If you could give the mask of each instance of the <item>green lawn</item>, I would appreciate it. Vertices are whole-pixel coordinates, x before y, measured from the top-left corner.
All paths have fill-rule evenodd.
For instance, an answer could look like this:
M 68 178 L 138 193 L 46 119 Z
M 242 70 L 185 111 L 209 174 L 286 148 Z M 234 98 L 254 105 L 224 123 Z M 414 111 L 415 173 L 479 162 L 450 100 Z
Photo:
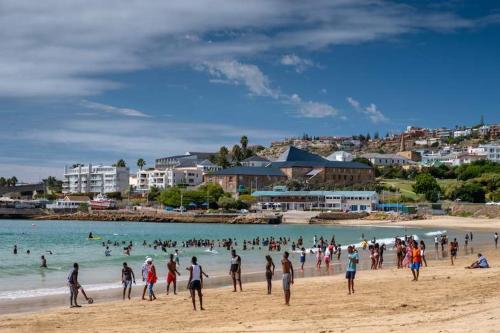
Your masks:
M 419 197 L 413 190 L 412 186 L 415 182 L 410 180 L 392 179 L 380 179 L 381 183 L 388 186 L 392 186 L 399 189 L 400 193 L 405 196 L 415 200 Z M 454 179 L 437 179 L 438 184 L 444 189 L 450 185 L 455 183 L 458 181 Z

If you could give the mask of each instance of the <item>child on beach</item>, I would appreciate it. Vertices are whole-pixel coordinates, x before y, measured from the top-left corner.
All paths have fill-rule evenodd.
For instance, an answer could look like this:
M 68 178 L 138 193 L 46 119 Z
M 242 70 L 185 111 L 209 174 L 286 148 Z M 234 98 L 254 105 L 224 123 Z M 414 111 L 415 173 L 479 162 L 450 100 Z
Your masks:
M 356 266 L 359 261 L 359 256 L 357 252 L 355 252 L 353 246 L 348 246 L 347 250 L 348 252 L 348 257 L 346 271 L 346 278 L 348 281 L 348 294 L 354 293 L 354 281 L 356 273 Z
M 421 254 L 421 250 L 418 246 L 417 240 L 416 242 L 415 239 L 412 243 L 411 254 L 411 269 L 413 276 L 413 281 L 418 281 L 419 275 L 419 270 L 421 265 L 422 259 Z
M 322 261 L 322 253 L 320 248 L 318 248 L 316 254 L 316 266 L 317 270 L 320 270 Z

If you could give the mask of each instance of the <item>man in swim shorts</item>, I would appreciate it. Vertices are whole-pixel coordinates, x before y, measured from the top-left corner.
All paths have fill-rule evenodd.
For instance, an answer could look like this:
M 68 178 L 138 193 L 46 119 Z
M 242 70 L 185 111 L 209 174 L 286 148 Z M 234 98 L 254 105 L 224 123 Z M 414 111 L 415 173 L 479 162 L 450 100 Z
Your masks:
M 177 269 L 177 265 L 174 259 L 174 255 L 170 253 L 170 259 L 168 263 L 167 264 L 168 273 L 167 274 L 167 290 L 166 288 L 167 295 L 169 294 L 170 284 L 173 283 L 174 296 L 175 294 L 176 296 L 176 279 L 177 275 L 181 276 Z
M 411 248 L 412 253 L 411 260 L 411 269 L 414 279 L 411 281 L 418 281 L 419 275 L 419 271 L 422 261 L 421 250 L 418 245 L 417 241 L 414 240 L 412 244 L 412 250 Z
M 294 282 L 294 274 L 293 267 L 291 261 L 287 258 L 289 258 L 289 254 L 286 250 L 283 255 L 283 258 L 281 262 L 282 266 L 282 275 L 283 287 L 285 298 L 285 305 L 290 305 L 291 291 L 291 286 Z
M 128 297 L 129 301 L 131 299 L 131 295 L 132 283 L 136 284 L 135 283 L 135 276 L 133 270 L 128 266 L 126 262 L 124 262 L 123 265 L 121 279 L 122 277 L 122 283 L 124 287 L 123 292 L 123 300 L 125 300 L 125 296 L 127 288 L 128 288 Z
M 241 272 L 241 258 L 240 256 L 236 254 L 236 250 L 232 249 L 231 252 L 232 257 L 231 258 L 231 262 L 229 274 L 232 277 L 234 289 L 233 292 L 237 292 L 237 280 L 239 285 L 240 291 L 242 291 Z
M 203 305 L 202 297 L 203 297 L 202 293 L 203 283 L 203 275 L 206 275 L 208 277 L 203 271 L 202 267 L 197 263 L 197 259 L 194 255 L 192 258 L 192 265 L 187 269 L 189 272 L 188 288 L 190 291 L 194 310 L 196 311 L 195 292 L 197 291 L 199 297 L 200 307 L 201 310 L 204 310 Z
M 67 279 L 70 292 L 70 307 L 72 308 L 77 307 L 81 307 L 81 306 L 77 304 L 78 288 L 79 288 L 78 277 L 78 273 L 79 267 L 78 263 L 74 263 L 73 268 L 69 275 L 68 274 L 68 279 Z

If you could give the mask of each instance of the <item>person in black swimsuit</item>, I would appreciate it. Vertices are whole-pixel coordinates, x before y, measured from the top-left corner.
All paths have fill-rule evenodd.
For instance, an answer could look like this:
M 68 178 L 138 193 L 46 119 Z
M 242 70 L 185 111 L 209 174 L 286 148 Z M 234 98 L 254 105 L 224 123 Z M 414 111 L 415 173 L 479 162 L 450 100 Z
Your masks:
M 272 279 L 274 275 L 275 265 L 270 255 L 266 255 L 266 274 L 265 272 L 267 282 L 267 286 L 268 294 L 271 294 L 272 288 Z

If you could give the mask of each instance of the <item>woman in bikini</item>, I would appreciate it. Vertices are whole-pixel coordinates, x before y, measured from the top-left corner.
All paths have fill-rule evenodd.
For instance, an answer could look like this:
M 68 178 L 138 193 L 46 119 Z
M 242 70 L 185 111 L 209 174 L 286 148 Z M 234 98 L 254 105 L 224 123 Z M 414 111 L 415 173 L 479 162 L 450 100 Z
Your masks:
M 268 295 L 270 295 L 272 290 L 272 279 L 274 275 L 275 265 L 270 255 L 266 255 L 266 269 L 265 274 L 267 283 L 267 287 Z

